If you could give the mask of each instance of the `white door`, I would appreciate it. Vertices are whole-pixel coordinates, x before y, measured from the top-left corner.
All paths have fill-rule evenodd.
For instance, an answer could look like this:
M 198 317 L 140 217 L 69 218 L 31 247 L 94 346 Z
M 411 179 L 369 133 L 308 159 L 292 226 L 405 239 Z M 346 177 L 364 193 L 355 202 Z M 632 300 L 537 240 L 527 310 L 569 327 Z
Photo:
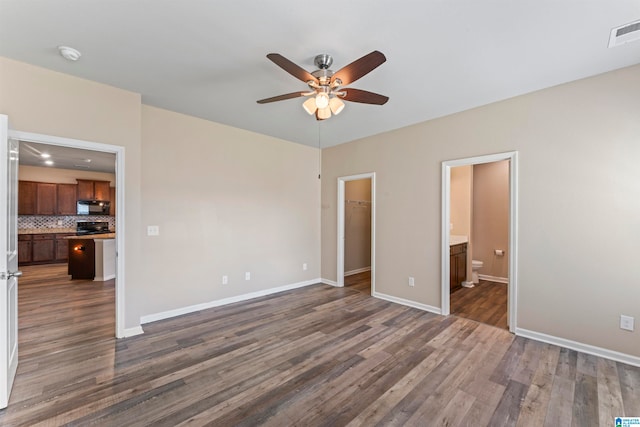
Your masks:
M 7 407 L 10 394 L 17 369 L 18 361 L 18 328 L 17 305 L 18 277 L 22 274 L 18 270 L 17 231 L 17 197 L 18 141 L 8 139 L 8 117 L 0 114 L 0 199 L 6 207 L 6 211 L 0 213 L 0 359 L 0 408 Z

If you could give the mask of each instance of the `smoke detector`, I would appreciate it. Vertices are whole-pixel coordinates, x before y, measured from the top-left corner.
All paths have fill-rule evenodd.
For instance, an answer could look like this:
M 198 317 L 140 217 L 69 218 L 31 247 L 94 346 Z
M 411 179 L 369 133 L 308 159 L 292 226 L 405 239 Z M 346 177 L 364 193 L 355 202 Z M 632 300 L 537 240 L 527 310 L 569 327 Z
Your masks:
M 66 46 L 58 46 L 58 49 L 61 55 L 61 56 L 70 61 L 76 61 L 81 57 L 81 53 L 77 50 L 73 48 Z

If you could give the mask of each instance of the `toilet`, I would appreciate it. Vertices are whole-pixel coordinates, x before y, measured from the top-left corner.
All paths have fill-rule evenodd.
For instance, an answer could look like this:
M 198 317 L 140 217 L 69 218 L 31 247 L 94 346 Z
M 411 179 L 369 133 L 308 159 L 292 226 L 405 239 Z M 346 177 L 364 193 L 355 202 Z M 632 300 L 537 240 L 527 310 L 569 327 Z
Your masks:
M 483 266 L 483 262 L 478 260 L 472 260 L 472 281 L 475 285 L 479 283 L 478 270 L 482 268 Z

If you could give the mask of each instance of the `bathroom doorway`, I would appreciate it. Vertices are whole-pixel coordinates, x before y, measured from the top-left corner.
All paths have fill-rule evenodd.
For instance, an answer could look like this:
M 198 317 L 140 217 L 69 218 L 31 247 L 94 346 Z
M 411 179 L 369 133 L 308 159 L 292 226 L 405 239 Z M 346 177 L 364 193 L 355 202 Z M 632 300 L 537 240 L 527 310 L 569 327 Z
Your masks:
M 347 287 L 372 295 L 375 289 L 375 225 L 375 173 L 371 173 L 338 178 L 338 258 L 337 285 Z
M 443 162 L 442 239 L 442 314 L 453 314 L 514 331 L 516 318 L 515 294 L 517 289 L 516 258 L 517 153 L 507 153 Z

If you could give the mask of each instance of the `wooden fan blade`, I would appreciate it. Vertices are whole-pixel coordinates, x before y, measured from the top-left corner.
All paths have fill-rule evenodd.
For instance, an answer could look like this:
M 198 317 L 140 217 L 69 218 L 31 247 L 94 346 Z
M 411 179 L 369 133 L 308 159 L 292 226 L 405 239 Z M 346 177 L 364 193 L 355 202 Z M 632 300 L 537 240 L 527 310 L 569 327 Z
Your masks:
M 276 53 L 271 53 L 267 55 L 268 60 L 269 59 L 284 70 L 293 76 L 304 82 L 313 81 L 318 82 L 317 78 L 305 70 L 281 55 Z
M 292 92 L 294 93 L 290 93 L 277 96 L 260 100 L 257 101 L 257 103 L 262 104 L 279 101 L 289 99 L 305 96 L 305 92 Z
M 373 51 L 339 70 L 332 76 L 331 81 L 332 82 L 338 78 L 342 81 L 342 85 L 346 86 L 364 76 L 385 62 L 386 58 L 380 51 Z
M 369 104 L 382 105 L 386 103 L 389 99 L 388 97 L 375 93 L 363 90 L 346 88 L 340 90 L 346 94 L 340 97 L 342 99 L 348 101 Z

